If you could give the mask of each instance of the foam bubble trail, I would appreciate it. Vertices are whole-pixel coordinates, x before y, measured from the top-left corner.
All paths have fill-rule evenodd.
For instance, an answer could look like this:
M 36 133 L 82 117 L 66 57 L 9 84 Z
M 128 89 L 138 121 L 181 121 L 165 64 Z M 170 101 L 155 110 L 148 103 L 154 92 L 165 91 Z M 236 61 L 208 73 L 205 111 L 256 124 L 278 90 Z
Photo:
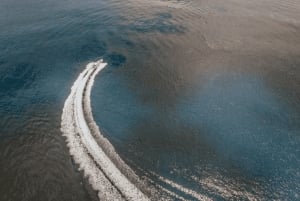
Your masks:
M 186 195 L 193 198 L 191 200 L 212 201 L 212 199 L 195 191 L 189 189 L 171 180 L 159 175 L 155 172 L 151 171 L 148 172 L 139 167 L 132 161 L 130 161 L 131 165 L 135 167 L 138 171 L 142 172 L 142 174 L 146 176 L 145 180 L 149 183 L 155 186 L 155 188 L 159 189 L 160 190 L 159 194 L 160 200 L 175 200 L 173 199 L 180 200 L 184 200 L 186 201 L 191 199 L 182 196 Z M 176 193 L 169 190 L 168 191 L 167 185 L 177 191 L 181 192 L 181 195 L 176 194 Z M 161 182 L 165 184 L 164 187 L 157 182 L 150 178 L 154 178 Z
M 150 179 L 151 175 L 180 192 L 199 200 L 210 200 L 205 196 L 201 195 L 196 192 L 186 188 L 170 180 L 151 172 L 150 175 L 138 167 L 147 177 L 140 180 L 133 170 L 122 160 L 115 150 L 113 146 L 101 133 L 96 123 L 93 118 L 90 99 L 91 91 L 95 77 L 107 64 L 101 60 L 89 63 L 84 70 L 80 74 L 72 86 L 70 94 L 65 102 L 62 115 L 61 128 L 62 132 L 65 137 L 71 154 L 79 167 L 89 179 L 89 182 L 98 193 L 99 200 L 130 200 L 136 201 L 150 200 L 146 195 L 150 196 L 152 200 L 189 200 L 171 191 Z
M 138 186 L 140 182 L 134 173 L 121 159 L 117 154 L 112 146 L 101 134 L 96 124 L 93 120 L 90 103 L 90 93 L 96 74 L 102 70 L 107 65 L 101 60 L 87 64 L 85 69 L 78 77 L 71 88 L 71 92 L 65 102 L 62 115 L 61 130 L 66 139 L 70 152 L 74 159 L 79 165 L 80 169 L 84 171 L 85 176 L 89 176 L 89 181 L 94 189 L 98 191 L 98 195 L 101 200 L 149 200 L 148 197 L 131 181 L 136 181 Z
M 157 174 L 153 172 L 149 172 L 154 176 L 158 178 L 158 179 L 166 184 L 170 185 L 172 187 L 196 199 L 206 201 L 212 201 L 212 199 L 204 195 L 197 193 L 197 192 L 187 188 L 177 183 Z

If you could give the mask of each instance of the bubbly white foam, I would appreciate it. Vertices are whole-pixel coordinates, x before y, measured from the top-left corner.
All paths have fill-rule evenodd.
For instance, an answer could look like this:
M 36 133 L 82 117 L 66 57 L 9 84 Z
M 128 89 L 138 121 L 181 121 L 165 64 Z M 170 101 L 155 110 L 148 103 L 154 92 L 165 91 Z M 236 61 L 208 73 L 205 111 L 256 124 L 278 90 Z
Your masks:
M 81 170 L 83 170 L 85 175 L 89 177 L 89 181 L 95 190 L 99 191 L 98 195 L 101 200 L 149 200 L 147 196 L 123 174 L 114 162 L 116 161 L 117 165 L 123 165 L 122 169 L 136 181 L 137 176 L 133 172 L 117 155 L 112 146 L 101 134 L 92 117 L 90 102 L 90 93 L 96 74 L 102 70 L 107 65 L 100 60 L 100 61 L 89 63 L 74 83 L 72 87 L 71 92 L 66 101 L 63 110 L 61 128 L 63 134 L 67 139 L 67 143 L 75 162 L 79 164 Z M 106 150 L 113 159 L 111 159 L 100 145 L 102 144 L 108 149 Z M 98 138 L 94 138 L 95 133 L 92 133 L 91 130 L 95 131 L 99 135 Z M 87 120 L 91 121 L 88 125 Z
M 72 86 L 70 94 L 65 102 L 62 115 L 61 128 L 62 132 L 65 137 L 71 154 L 79 167 L 89 179 L 89 182 L 98 193 L 99 199 L 104 200 L 136 200 L 138 201 L 149 200 L 146 194 L 150 196 L 152 200 L 173 200 L 174 198 L 178 200 L 187 200 L 187 199 L 171 191 L 155 182 L 148 177 L 142 179 L 141 181 L 134 172 L 119 156 L 112 145 L 101 133 L 96 123 L 93 118 L 90 99 L 91 91 L 95 77 L 107 64 L 101 60 L 89 63 L 84 70 L 80 74 Z M 166 184 L 179 191 L 196 199 L 203 200 L 211 200 L 205 196 L 182 186 L 153 172 L 149 172 L 150 174 Z M 139 170 L 148 175 L 144 170 Z

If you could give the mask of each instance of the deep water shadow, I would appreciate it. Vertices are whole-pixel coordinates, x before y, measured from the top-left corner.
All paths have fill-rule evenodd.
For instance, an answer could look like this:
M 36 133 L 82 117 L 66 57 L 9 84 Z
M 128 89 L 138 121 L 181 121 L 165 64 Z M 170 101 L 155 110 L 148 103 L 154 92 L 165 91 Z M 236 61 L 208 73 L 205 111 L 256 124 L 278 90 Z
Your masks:
M 136 31 L 136 32 L 145 33 L 158 32 L 164 34 L 175 34 L 184 33 L 185 29 L 182 25 L 178 25 L 173 22 L 172 19 L 172 15 L 169 13 L 159 13 L 154 16 L 154 17 L 146 19 L 140 19 L 128 25 L 129 30 Z

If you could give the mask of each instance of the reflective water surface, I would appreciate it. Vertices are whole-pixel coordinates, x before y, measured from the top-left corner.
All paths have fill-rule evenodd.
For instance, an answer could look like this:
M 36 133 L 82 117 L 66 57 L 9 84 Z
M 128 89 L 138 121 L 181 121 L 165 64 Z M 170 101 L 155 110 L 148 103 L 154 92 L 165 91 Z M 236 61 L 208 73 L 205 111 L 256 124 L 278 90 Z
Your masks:
M 177 199 L 195 200 L 199 198 L 173 187 L 165 181 L 170 181 L 213 200 L 299 200 L 300 188 L 300 0 L 256 0 L 252 1 L 240 0 L 173 0 L 169 1 L 117 0 L 27 0 L 23 1 L 1 0 L 0 5 L 0 143 L 0 200 L 98 200 L 97 195 L 72 159 L 60 130 L 62 108 L 74 81 L 87 63 L 102 58 L 109 64 L 96 78 L 92 92 L 92 107 L 94 117 L 102 133 L 109 139 L 125 162 L 142 178 L 148 178 L 177 195 Z

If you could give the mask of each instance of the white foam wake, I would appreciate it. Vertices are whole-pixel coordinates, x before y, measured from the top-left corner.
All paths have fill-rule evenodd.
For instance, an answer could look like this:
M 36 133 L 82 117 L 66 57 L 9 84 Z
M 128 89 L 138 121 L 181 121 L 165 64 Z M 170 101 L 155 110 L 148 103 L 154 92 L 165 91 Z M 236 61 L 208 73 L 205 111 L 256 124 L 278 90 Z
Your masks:
M 97 125 L 93 118 L 90 100 L 91 91 L 95 77 L 106 65 L 102 60 L 89 63 L 84 70 L 80 74 L 72 86 L 70 94 L 65 102 L 62 115 L 61 130 L 66 139 L 70 152 L 79 167 L 89 179 L 89 182 L 98 193 L 99 200 L 126 200 L 141 201 L 150 199 L 144 193 L 150 196 L 152 200 L 189 200 L 171 191 L 150 179 L 147 175 L 152 176 L 180 192 L 191 197 L 196 200 L 210 200 L 209 198 L 196 192 L 186 188 L 168 179 L 162 177 L 151 171 L 150 175 L 136 166 L 145 176 L 141 181 L 134 172 L 119 156 L 110 142 L 101 134 Z
M 85 175 L 89 177 L 89 181 L 95 190 L 99 191 L 98 195 L 101 200 L 149 200 L 147 196 L 134 184 L 140 182 L 132 170 L 123 162 L 107 139 L 102 136 L 92 116 L 90 101 L 90 94 L 95 76 L 107 65 L 100 60 L 100 61 L 89 63 L 73 84 L 70 94 L 65 102 L 62 115 L 61 129 L 63 134 L 66 138 L 70 152 L 74 159 L 79 165 L 81 170 L 83 170 Z

